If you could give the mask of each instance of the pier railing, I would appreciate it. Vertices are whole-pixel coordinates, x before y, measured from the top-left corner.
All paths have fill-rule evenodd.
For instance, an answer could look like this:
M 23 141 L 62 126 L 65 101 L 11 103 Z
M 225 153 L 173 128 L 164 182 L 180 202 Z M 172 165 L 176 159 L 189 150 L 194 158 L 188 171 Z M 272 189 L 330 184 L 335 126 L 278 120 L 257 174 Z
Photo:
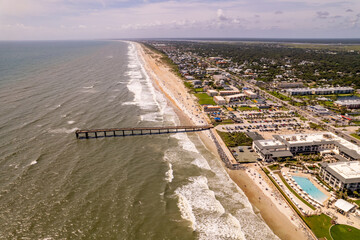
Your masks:
M 214 127 L 213 125 L 204 125 L 202 126 L 177 126 L 155 127 L 146 127 L 124 128 L 118 128 L 100 129 L 78 130 L 75 132 L 76 138 L 81 139 L 97 138 L 108 137 L 115 137 L 128 136 L 141 135 L 164 134 L 183 132 L 192 132 L 199 131 L 208 130 Z

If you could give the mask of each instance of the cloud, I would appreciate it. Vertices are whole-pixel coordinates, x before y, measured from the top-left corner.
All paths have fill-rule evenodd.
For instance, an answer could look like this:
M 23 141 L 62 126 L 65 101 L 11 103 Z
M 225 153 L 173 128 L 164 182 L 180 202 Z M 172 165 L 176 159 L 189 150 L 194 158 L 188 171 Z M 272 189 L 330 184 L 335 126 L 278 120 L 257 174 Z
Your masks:
M 0 39 L 31 39 L 31 31 L 27 34 L 23 33 L 16 24 L 26 23 L 26 27 L 34 29 L 32 38 L 100 38 L 143 37 L 180 37 L 184 36 L 245 37 L 260 37 L 275 36 L 280 37 L 311 36 L 314 32 L 316 37 L 320 37 L 319 32 L 336 37 L 340 32 L 352 28 L 350 33 L 354 37 L 360 37 L 359 20 L 355 13 L 360 12 L 360 0 L 347 0 L 346 2 L 338 0 L 247 0 L 225 0 L 221 1 L 207 0 L 90 0 L 0 0 L 0 22 L 1 32 Z M 320 21 L 313 21 L 317 19 L 327 19 Z
M 320 11 L 316 12 L 317 19 L 318 18 L 319 18 L 323 19 L 328 18 L 330 14 L 328 13 L 330 12 L 324 11 Z
M 224 14 L 223 10 L 222 9 L 218 9 L 217 12 L 217 16 L 218 20 L 223 21 L 227 21 L 228 19 Z

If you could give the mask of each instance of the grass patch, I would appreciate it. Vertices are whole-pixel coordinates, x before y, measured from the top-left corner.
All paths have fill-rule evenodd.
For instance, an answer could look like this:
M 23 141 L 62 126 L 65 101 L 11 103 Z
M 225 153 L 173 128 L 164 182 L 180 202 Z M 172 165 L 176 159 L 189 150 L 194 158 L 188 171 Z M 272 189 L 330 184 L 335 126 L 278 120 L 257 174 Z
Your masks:
M 331 223 L 331 218 L 328 216 L 324 214 L 322 214 L 318 216 L 317 215 L 306 217 L 303 218 L 314 233 L 315 234 L 317 238 L 322 238 L 326 237 L 326 239 L 332 239 L 330 235 L 329 230 L 332 224 Z
M 360 230 L 354 227 L 346 225 L 342 225 L 342 224 L 340 225 L 335 225 L 331 227 L 330 232 L 334 240 L 351 240 L 360 239 Z
M 305 200 L 300 196 L 299 196 L 297 192 L 296 192 L 290 187 L 281 174 L 278 174 L 281 179 L 288 189 L 300 200 L 309 207 L 313 210 L 317 209 L 314 207 Z
M 221 121 L 221 122 L 216 121 L 213 119 L 211 119 L 212 125 L 214 126 L 223 125 L 234 124 L 234 121 L 230 119 L 226 119 Z
M 275 91 L 269 91 L 269 93 L 275 97 L 276 97 L 284 101 L 289 101 L 293 100 L 289 97 Z
M 267 167 L 272 170 L 272 171 L 277 170 L 281 169 L 280 168 L 279 164 L 274 164 Z
M 358 134 L 354 133 L 353 134 L 349 134 L 352 136 L 360 140 L 360 136 Z
M 195 96 L 200 100 L 198 101 L 200 105 L 216 105 L 216 104 L 213 99 L 213 98 L 205 93 L 196 93 Z
M 360 200 L 355 200 L 354 203 L 356 203 L 360 208 Z
M 184 82 L 185 87 L 187 87 L 189 89 L 193 90 L 192 84 L 189 82 Z
M 252 144 L 252 139 L 245 135 L 247 134 L 240 132 L 230 133 L 217 131 L 217 132 L 224 142 L 228 147 L 245 146 L 251 146 Z
M 309 125 L 310 128 L 318 130 L 325 130 L 323 127 L 323 126 L 316 124 L 312 122 L 310 122 Z
M 237 110 L 242 111 L 248 111 L 259 110 L 259 108 L 255 107 L 237 107 Z
M 204 88 L 197 88 L 193 90 L 196 92 L 204 92 L 203 89 Z
M 359 124 L 360 126 L 360 121 L 353 121 L 353 120 L 350 122 L 358 126 Z
M 301 115 L 296 112 L 295 111 L 294 116 L 299 118 L 299 119 L 303 121 L 307 121 L 309 119 L 307 119 Z
M 303 121 L 308 121 L 308 119 L 302 116 L 300 116 L 299 119 Z

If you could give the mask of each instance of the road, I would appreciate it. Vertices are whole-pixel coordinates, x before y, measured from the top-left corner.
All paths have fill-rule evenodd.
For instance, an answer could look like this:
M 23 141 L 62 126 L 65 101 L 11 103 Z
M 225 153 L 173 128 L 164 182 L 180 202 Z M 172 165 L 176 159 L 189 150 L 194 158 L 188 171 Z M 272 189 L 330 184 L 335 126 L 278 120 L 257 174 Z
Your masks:
M 220 69 L 225 72 L 229 73 L 233 78 L 237 80 L 237 82 L 241 82 L 245 87 L 251 88 L 257 91 L 262 96 L 272 100 L 273 101 L 280 103 L 284 106 L 285 106 L 289 109 L 294 111 L 306 118 L 315 123 L 323 126 L 326 130 L 335 134 L 351 142 L 360 146 L 360 140 L 346 133 L 345 133 L 331 125 L 322 121 L 321 119 L 315 116 L 313 112 L 307 111 L 304 110 L 298 107 L 292 105 L 287 102 L 280 99 L 276 97 L 261 89 L 255 85 L 247 82 L 245 80 L 241 79 L 233 74 L 221 68 L 218 69 Z M 206 61 L 205 62 L 209 64 L 209 66 L 218 68 L 218 67 L 214 65 L 205 59 L 201 59 Z
M 322 121 L 321 119 L 315 116 L 312 112 L 308 111 L 306 111 L 298 107 L 292 105 L 287 102 L 280 99 L 272 95 L 256 86 L 236 77 L 237 79 L 243 83 L 245 87 L 248 87 L 258 91 L 259 94 L 274 101 L 282 104 L 291 110 L 295 111 L 299 114 L 313 122 L 317 124 L 321 125 L 328 131 L 340 136 L 341 137 L 347 140 L 360 146 L 360 140 L 352 136 L 337 129 L 331 125 Z

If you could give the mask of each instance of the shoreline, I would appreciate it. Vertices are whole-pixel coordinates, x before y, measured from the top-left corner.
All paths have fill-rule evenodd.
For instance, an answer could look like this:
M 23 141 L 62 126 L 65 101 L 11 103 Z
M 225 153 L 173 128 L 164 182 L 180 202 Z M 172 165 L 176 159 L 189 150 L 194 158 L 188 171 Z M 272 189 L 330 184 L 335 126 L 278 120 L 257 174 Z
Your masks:
M 142 45 L 135 42 L 136 49 L 144 64 L 144 68 L 148 73 L 156 88 L 164 94 L 177 115 L 181 124 L 187 124 L 202 125 L 209 122 L 207 116 L 199 109 L 198 105 L 194 100 L 195 96 L 189 93 L 184 84 L 182 79 L 177 76 L 164 64 L 158 58 L 158 54 L 153 52 Z M 248 200 L 251 204 L 255 213 L 260 213 L 261 217 L 274 233 L 281 239 L 289 239 L 300 240 L 309 238 L 309 233 L 298 226 L 293 219 L 299 217 L 286 214 L 277 207 L 274 207 L 279 200 L 266 195 L 263 191 L 244 170 L 229 170 L 221 160 L 222 165 L 232 180 L 245 194 Z M 218 152 L 209 132 L 197 132 L 200 139 L 209 151 L 219 158 Z M 212 133 L 217 135 L 214 129 Z M 283 203 L 284 205 L 288 203 Z

